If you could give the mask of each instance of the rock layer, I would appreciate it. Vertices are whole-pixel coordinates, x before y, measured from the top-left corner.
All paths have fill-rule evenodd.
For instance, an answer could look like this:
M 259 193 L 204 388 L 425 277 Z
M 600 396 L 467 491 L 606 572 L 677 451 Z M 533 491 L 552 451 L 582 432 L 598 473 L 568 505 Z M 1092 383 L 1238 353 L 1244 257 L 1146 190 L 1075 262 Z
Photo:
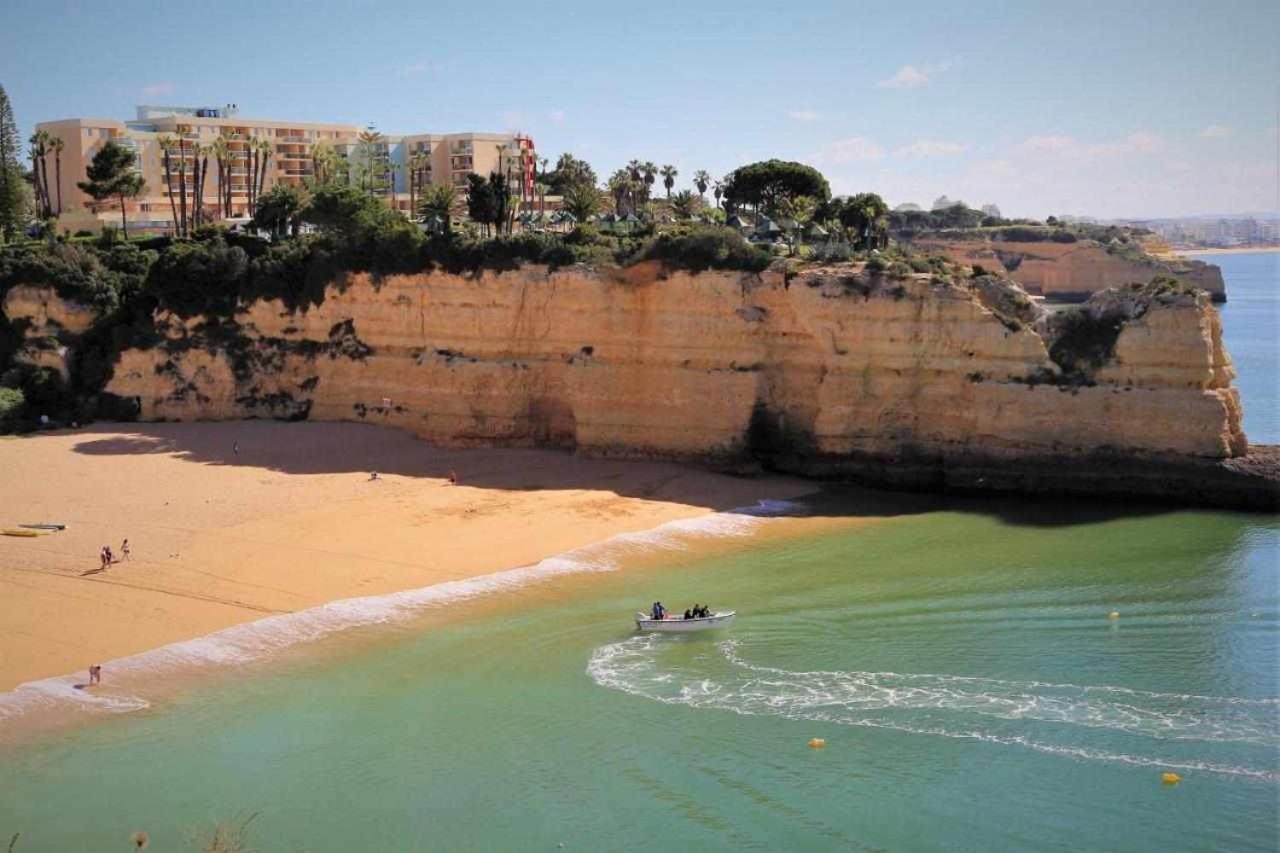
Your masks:
M 1052 300 L 1068 302 L 1083 301 L 1096 292 L 1135 282 L 1146 283 L 1158 275 L 1169 275 L 1184 283 L 1209 291 L 1214 302 L 1224 302 L 1226 298 L 1225 284 L 1219 267 L 1198 261 L 1181 260 L 1173 262 L 1152 258 L 1132 258 L 1110 253 L 1096 243 L 1016 242 L 995 242 L 980 240 L 954 240 L 926 237 L 913 241 L 920 250 L 944 255 L 956 262 L 966 265 L 978 264 L 991 271 L 1010 277 L 1029 292 Z
M 164 344 L 122 352 L 106 391 L 135 400 L 144 420 L 223 419 L 263 417 L 369 421 L 401 428 L 442 445 L 555 446 L 592 454 L 687 460 L 745 470 L 764 465 L 818 477 L 844 477 L 909 486 L 1125 493 L 1187 499 L 1196 483 L 1248 450 L 1229 356 L 1223 349 L 1218 315 L 1205 295 L 1177 294 L 1132 307 L 1121 294 L 1097 309 L 1125 317 L 1103 361 L 1086 372 L 1060 367 L 1063 337 L 1014 285 L 988 282 L 945 283 L 920 276 L 895 281 L 846 265 L 799 273 L 666 272 L 652 264 L 624 271 L 534 268 L 466 276 L 438 272 L 382 279 L 356 274 L 330 285 L 320 305 L 292 311 L 276 300 L 241 306 L 233 324 L 157 316 Z M 1204 493 L 1210 503 L 1257 505 L 1274 499 L 1274 482 L 1233 483 Z

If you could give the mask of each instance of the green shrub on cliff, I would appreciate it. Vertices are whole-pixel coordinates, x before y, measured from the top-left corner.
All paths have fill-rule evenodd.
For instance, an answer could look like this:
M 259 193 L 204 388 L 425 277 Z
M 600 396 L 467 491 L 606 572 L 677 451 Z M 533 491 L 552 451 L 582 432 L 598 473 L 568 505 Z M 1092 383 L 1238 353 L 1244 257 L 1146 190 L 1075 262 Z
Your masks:
M 22 391 L 16 388 L 0 387 L 0 433 L 12 432 L 17 429 L 22 420 L 25 409 L 25 397 Z
M 657 260 L 669 268 L 686 270 L 695 273 L 710 269 L 762 272 L 772 260 L 770 254 L 750 244 L 734 229 L 716 226 L 697 226 L 689 229 L 681 228 L 661 233 L 648 242 L 630 262 Z

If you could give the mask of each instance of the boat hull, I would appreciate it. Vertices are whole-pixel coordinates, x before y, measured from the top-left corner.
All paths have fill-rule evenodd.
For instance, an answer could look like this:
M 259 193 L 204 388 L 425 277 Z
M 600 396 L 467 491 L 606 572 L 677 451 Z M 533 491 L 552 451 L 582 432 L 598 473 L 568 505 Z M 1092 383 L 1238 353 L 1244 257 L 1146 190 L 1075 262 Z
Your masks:
M 637 629 L 641 631 L 664 633 L 685 633 L 696 632 L 726 627 L 733 623 L 736 615 L 735 611 L 720 613 L 715 613 L 707 617 L 703 617 L 687 619 L 679 618 L 670 618 L 662 620 L 649 619 L 645 614 L 637 613 L 636 622 Z

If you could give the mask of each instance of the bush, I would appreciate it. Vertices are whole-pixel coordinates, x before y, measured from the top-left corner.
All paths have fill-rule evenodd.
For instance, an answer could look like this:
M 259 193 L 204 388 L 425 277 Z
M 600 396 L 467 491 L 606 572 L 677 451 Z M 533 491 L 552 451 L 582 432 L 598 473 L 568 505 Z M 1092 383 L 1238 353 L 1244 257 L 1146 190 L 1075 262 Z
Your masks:
M 0 387 L 0 432 L 11 432 L 16 430 L 24 418 L 25 412 L 25 396 L 21 389 Z
M 704 225 L 690 228 L 679 228 L 659 234 L 644 245 L 632 259 L 632 263 L 650 260 L 660 260 L 667 268 L 688 270 L 695 273 L 710 269 L 762 272 L 771 262 L 770 254 L 750 244 L 736 230 L 712 225 Z

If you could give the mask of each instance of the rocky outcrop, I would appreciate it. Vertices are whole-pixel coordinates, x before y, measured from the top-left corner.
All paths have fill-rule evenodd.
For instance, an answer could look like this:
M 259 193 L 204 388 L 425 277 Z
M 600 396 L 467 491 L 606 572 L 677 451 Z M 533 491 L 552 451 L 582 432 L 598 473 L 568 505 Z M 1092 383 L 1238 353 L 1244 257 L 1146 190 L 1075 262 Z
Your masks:
M 1219 267 L 1198 261 L 1159 259 L 1147 255 L 1135 248 L 1111 251 L 1096 243 L 1084 240 L 1073 243 L 994 241 L 975 239 L 954 240 L 938 237 L 918 237 L 912 243 L 921 250 L 942 255 L 967 266 L 977 264 L 992 272 L 1007 276 L 1022 285 L 1029 293 L 1043 296 L 1051 301 L 1080 302 L 1099 291 L 1135 282 L 1146 283 L 1158 275 L 1165 275 L 1209 292 L 1215 303 L 1227 300 L 1225 286 Z

